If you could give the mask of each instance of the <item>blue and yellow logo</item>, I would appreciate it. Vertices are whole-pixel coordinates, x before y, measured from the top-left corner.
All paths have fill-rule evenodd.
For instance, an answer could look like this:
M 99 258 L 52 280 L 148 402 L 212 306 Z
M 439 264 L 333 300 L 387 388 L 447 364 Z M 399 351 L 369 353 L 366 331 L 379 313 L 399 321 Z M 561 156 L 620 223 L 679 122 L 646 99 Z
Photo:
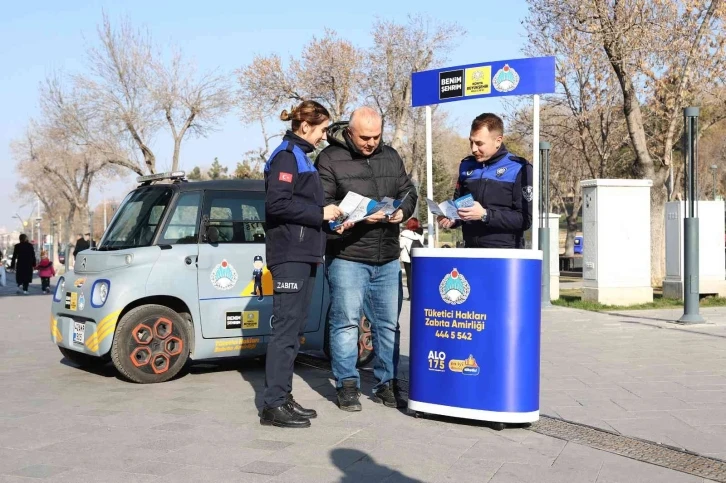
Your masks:
M 465 360 L 461 360 L 451 359 L 448 364 L 449 370 L 467 375 L 471 375 L 475 376 L 480 373 L 480 369 L 473 355 L 469 355 L 469 357 Z

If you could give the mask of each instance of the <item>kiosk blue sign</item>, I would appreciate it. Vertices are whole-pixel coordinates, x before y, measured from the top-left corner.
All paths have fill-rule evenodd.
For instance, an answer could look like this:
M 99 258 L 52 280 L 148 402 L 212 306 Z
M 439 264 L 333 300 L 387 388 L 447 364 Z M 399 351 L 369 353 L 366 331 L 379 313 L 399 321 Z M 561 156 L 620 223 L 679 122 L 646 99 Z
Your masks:
M 529 250 L 482 249 L 415 249 L 412 258 L 413 289 L 411 309 L 410 376 L 409 409 L 421 412 L 488 421 L 515 423 L 533 422 L 539 419 L 540 317 L 541 252 Z
M 555 93 L 555 57 L 537 57 L 465 65 L 412 73 L 412 106 L 417 107 L 455 101 L 468 100 L 479 98 L 518 95 L 529 95 L 551 93 Z

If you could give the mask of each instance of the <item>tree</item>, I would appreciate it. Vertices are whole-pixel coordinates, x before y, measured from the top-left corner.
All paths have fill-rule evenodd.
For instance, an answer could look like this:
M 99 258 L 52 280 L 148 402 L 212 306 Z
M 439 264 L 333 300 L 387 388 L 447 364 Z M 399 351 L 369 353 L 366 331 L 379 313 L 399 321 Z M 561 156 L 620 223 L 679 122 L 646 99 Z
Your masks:
M 55 118 L 67 126 L 78 142 L 92 146 L 110 162 L 141 175 L 157 172 L 156 159 L 150 142 L 164 125 L 169 129 L 173 143 L 172 170 L 178 170 L 181 144 L 190 135 L 205 136 L 230 108 L 231 90 L 226 77 L 212 72 L 197 74 L 194 68 L 184 61 L 179 50 L 173 54 L 170 62 L 165 62 L 152 43 L 149 33 L 135 28 L 126 20 L 121 21 L 119 28 L 115 28 L 105 14 L 98 30 L 99 44 L 88 49 L 88 73 L 72 75 L 72 98 L 66 98 L 57 81 L 48 82 L 47 96 L 50 106 L 56 106 Z M 71 103 L 76 109 L 63 108 Z
M 238 179 L 263 179 L 264 175 L 262 171 L 255 166 L 247 159 L 246 159 L 241 162 L 238 162 L 235 170 L 232 177 Z
M 373 44 L 366 57 L 364 94 L 367 100 L 377 107 L 383 117 L 385 126 L 390 134 L 390 145 L 406 158 L 408 153 L 406 139 L 413 113 L 411 105 L 411 77 L 412 73 L 433 68 L 445 61 L 455 42 L 467 33 L 459 24 L 441 22 L 421 15 L 409 16 L 407 24 L 398 24 L 389 20 L 377 19 L 372 28 Z M 420 179 L 420 165 L 426 157 L 411 156 L 412 180 L 417 186 Z M 417 122 L 415 126 L 424 126 Z
M 228 178 L 227 172 L 229 168 L 225 166 L 222 166 L 217 157 L 215 157 L 213 162 L 208 172 L 208 176 L 210 180 L 224 179 Z
M 682 110 L 685 106 L 702 98 L 714 84 L 721 84 L 726 77 L 724 19 L 726 13 L 723 0 L 529 0 L 531 16 L 541 19 L 540 25 L 551 23 L 561 25 L 563 30 L 569 28 L 583 34 L 583 45 L 590 44 L 604 51 L 622 96 L 622 109 L 634 155 L 633 175 L 654 181 L 651 191 L 651 276 L 654 286 L 662 282 L 665 266 L 664 237 L 664 206 L 668 193 L 672 150 L 681 130 Z
M 283 107 L 290 109 L 288 103 L 296 104 L 304 100 L 314 100 L 327 107 L 334 122 L 350 114 L 351 103 L 357 99 L 360 88 L 360 82 L 362 63 L 362 53 L 350 41 L 340 38 L 335 31 L 326 28 L 322 38 L 313 37 L 306 45 L 298 58 L 291 58 L 288 70 L 283 67 L 281 57 L 276 54 L 265 56 L 256 56 L 249 65 L 237 70 L 237 77 L 240 88 L 239 99 L 244 119 L 254 122 L 270 117 L 279 109 Z

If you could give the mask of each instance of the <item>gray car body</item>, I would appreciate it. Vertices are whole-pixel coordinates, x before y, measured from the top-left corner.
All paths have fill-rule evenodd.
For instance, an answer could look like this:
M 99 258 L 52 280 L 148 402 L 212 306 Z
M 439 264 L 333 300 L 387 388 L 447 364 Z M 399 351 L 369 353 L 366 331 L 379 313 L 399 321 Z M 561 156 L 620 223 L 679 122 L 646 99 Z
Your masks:
M 182 314 L 192 323 L 194 336 L 189 348 L 192 361 L 224 357 L 255 357 L 265 354 L 272 327 L 271 277 L 265 267 L 264 283 L 266 296 L 260 301 L 256 296 L 247 294 L 253 283 L 254 256 L 265 255 L 265 243 L 213 244 L 202 241 L 202 216 L 198 217 L 198 243 L 171 245 L 158 244 L 159 239 L 170 219 L 179 198 L 186 192 L 201 192 L 206 197 L 211 192 L 249 193 L 259 206 L 260 195 L 264 199 L 264 182 L 255 180 L 226 180 L 194 183 L 183 182 L 141 187 L 136 189 L 174 189 L 174 194 L 159 223 L 158 229 L 150 246 L 111 251 L 86 250 L 79 253 L 73 270 L 59 278 L 52 305 L 50 327 L 52 341 L 62 347 L 86 354 L 101 357 L 107 356 L 111 348 L 119 320 L 132 309 L 142 305 L 157 304 L 169 307 Z M 301 350 L 318 351 L 323 350 L 325 325 L 329 296 L 323 270 L 318 270 L 317 278 L 307 324 L 301 339 Z M 223 259 L 236 270 L 239 284 L 230 289 L 220 290 L 213 285 L 214 272 Z M 105 280 L 109 284 L 108 299 L 99 308 L 92 303 L 92 291 L 97 283 Z M 229 314 L 241 314 L 246 327 L 228 328 Z M 75 323 L 82 324 L 83 342 L 73 340 Z

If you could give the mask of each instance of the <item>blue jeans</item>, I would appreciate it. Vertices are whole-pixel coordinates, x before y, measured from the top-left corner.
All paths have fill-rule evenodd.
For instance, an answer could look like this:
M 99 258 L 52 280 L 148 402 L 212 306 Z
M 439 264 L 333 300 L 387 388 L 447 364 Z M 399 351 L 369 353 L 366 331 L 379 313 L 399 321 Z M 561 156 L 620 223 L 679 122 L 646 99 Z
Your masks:
M 358 328 L 362 313 L 371 323 L 371 333 L 375 356 L 374 375 L 377 381 L 374 391 L 396 378 L 399 360 L 400 338 L 400 327 L 398 321 L 401 309 L 403 296 L 400 264 L 398 259 L 382 265 L 376 265 L 337 259 L 326 260 L 326 271 L 330 287 L 331 304 L 330 313 L 330 334 L 331 364 L 337 387 L 342 387 L 342 380 L 354 379 L 360 388 L 360 377 L 356 365 L 358 357 Z

